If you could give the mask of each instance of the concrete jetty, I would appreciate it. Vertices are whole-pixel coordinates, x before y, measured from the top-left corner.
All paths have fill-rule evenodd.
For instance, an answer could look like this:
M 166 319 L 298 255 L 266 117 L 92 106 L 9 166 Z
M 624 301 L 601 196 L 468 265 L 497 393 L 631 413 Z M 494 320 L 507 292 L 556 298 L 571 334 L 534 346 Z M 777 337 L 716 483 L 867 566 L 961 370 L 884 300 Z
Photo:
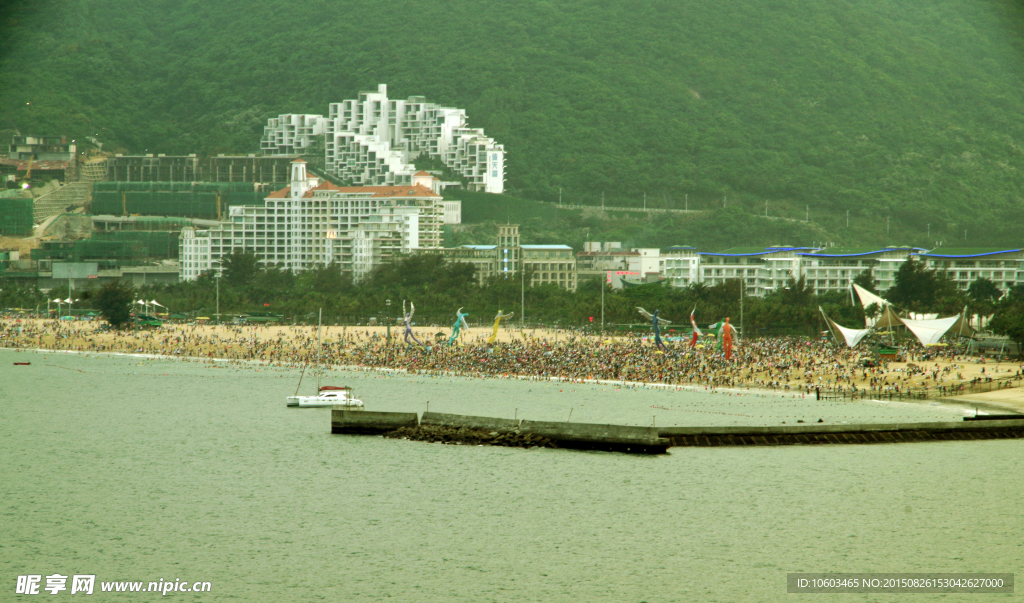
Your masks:
M 672 446 L 757 446 L 811 444 L 860 444 L 926 441 L 1024 438 L 1024 418 L 1020 419 L 960 422 L 905 423 L 887 424 L 828 424 L 761 426 L 673 427 L 658 428 L 659 435 L 670 440 Z
M 418 420 L 417 413 L 396 413 L 332 409 L 332 434 L 380 435 L 396 431 L 402 428 L 414 428 L 419 426 L 461 428 L 486 432 L 509 433 L 546 439 L 561 448 L 588 449 L 650 454 L 664 453 L 670 445 L 670 440 L 658 436 L 655 428 L 563 422 L 545 422 L 427 412 Z
M 336 434 L 379 435 L 393 431 L 403 427 L 418 427 L 418 413 L 376 412 L 356 411 L 333 408 L 331 414 L 331 433 Z
M 424 413 L 421 420 L 416 413 L 352 411 L 337 408 L 332 410 L 332 434 L 384 435 L 405 428 L 427 427 L 472 430 L 486 434 L 512 434 L 546 439 L 559 448 L 601 450 L 648 454 L 665 453 L 670 446 L 757 446 L 815 444 L 856 444 L 959 440 L 1004 439 L 1024 439 L 1024 418 L 953 422 L 870 424 L 824 424 L 757 426 L 650 427 L 563 422 L 546 422 L 439 413 Z
M 444 413 L 424 412 L 420 420 L 420 425 L 426 426 L 461 427 L 491 431 L 496 431 L 500 433 L 517 431 L 523 421 L 519 420 L 476 416 L 462 415 Z
M 671 444 L 670 440 L 660 436 L 655 428 L 647 427 L 561 422 L 524 421 L 520 425 L 519 431 L 545 437 L 555 442 L 559 447 L 566 448 L 600 450 L 653 454 L 664 453 Z

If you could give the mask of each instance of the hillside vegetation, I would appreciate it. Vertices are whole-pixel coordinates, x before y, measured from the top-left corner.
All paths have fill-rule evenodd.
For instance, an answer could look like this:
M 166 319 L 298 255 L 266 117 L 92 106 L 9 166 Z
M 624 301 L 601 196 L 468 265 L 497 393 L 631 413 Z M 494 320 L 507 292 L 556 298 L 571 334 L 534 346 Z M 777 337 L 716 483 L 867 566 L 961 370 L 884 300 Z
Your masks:
M 327 104 L 387 82 L 391 96 L 423 95 L 432 101 L 467 108 L 472 123 L 506 145 L 509 192 L 528 199 L 594 204 L 639 205 L 646 192 L 648 204 L 696 209 L 724 208 L 712 225 L 734 222 L 741 236 L 764 235 L 782 226 L 752 219 L 769 203 L 769 215 L 802 221 L 806 214 L 836 242 L 931 245 L 939 240 L 974 245 L 1021 244 L 1024 202 L 1024 9 L 1016 0 L 712 0 L 631 2 L 604 0 L 510 0 L 494 3 L 453 0 L 346 1 L 200 0 L 9 0 L 0 7 L 0 131 L 97 135 L 107 149 L 171 153 L 254 152 L 267 117 L 286 112 L 327 113 Z

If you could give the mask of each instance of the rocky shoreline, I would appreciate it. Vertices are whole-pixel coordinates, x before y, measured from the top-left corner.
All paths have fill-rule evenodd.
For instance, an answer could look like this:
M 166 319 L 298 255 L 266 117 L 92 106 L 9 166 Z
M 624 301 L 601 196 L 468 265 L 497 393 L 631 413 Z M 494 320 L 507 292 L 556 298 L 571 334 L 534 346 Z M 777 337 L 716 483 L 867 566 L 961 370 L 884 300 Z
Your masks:
M 557 448 L 554 442 L 547 438 L 531 434 L 522 434 L 514 432 L 502 432 L 460 427 L 422 425 L 418 427 L 404 427 L 385 434 L 384 437 L 391 438 L 461 445 L 485 445 L 528 448 L 538 447 Z

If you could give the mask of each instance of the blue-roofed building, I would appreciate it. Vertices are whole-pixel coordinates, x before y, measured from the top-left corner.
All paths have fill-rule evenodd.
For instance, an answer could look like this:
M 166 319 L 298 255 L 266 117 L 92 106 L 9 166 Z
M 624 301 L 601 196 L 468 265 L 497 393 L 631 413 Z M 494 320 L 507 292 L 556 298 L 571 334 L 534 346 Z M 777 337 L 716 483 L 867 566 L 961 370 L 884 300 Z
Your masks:
M 881 293 L 895 285 L 895 276 L 902 264 L 925 250 L 920 248 L 905 246 L 891 246 L 882 248 L 873 247 L 855 248 L 827 248 L 804 253 L 797 253 L 801 258 L 803 273 L 808 283 L 819 295 L 828 291 L 849 291 L 853 280 L 862 273 L 870 269 L 874 280 L 878 282 L 877 288 Z
M 971 282 L 979 278 L 991 280 L 1001 291 L 1007 291 L 1016 284 L 1024 285 L 1024 249 L 980 248 L 944 248 L 940 247 L 919 255 L 920 259 L 925 262 L 928 268 L 945 273 L 954 281 L 960 290 L 967 290 Z
M 742 279 L 747 296 L 762 297 L 767 293 L 785 285 L 790 277 L 799 278 L 801 267 L 799 252 L 814 249 L 805 247 L 771 246 L 769 247 L 738 247 L 719 252 L 699 252 L 701 282 L 708 286 L 716 286 L 734 279 Z

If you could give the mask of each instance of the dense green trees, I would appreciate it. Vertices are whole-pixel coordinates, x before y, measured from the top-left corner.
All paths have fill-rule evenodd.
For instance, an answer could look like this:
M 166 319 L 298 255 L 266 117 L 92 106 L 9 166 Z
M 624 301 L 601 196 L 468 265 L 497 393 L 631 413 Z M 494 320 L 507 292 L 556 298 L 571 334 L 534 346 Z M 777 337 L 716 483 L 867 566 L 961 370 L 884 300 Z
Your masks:
M 237 288 L 255 285 L 255 279 L 260 272 L 259 265 L 259 259 L 254 252 L 246 250 L 235 250 L 221 258 L 221 269 L 225 282 Z
M 942 302 L 952 299 L 958 299 L 955 284 L 943 274 L 926 268 L 923 262 L 917 261 L 907 261 L 902 263 L 895 277 L 894 286 L 887 291 L 887 299 L 901 309 L 917 312 L 929 312 L 943 306 Z
M 134 298 L 134 290 L 131 285 L 119 280 L 110 282 L 102 286 L 94 296 L 93 304 L 99 311 L 102 317 L 113 327 L 119 329 L 131 322 L 132 303 Z
M 516 0 L 500 4 L 455 0 L 442 4 L 413 0 L 386 12 L 370 1 L 330 2 L 87 0 L 71 3 L 12 0 L 0 4 L 0 139 L 14 131 L 99 138 L 106 150 L 176 153 L 254 152 L 267 117 L 283 113 L 326 113 L 327 105 L 387 82 L 392 96 L 416 95 L 468 110 L 471 122 L 507 146 L 509 189 L 521 197 L 591 204 L 639 205 L 645 192 L 651 204 L 763 214 L 766 199 L 770 219 L 800 221 L 807 215 L 825 233 L 811 240 L 932 245 L 937 241 L 1017 245 L 1024 216 L 1024 158 L 1018 142 L 1024 138 L 1024 20 L 1020 3 L 992 0 L 939 0 L 919 2 L 800 0 L 793 2 L 588 2 Z M 730 226 L 724 218 L 716 231 L 728 233 Z
M 989 327 L 994 333 L 1006 336 L 1012 341 L 1016 343 L 1020 356 L 1024 359 L 1024 286 L 1017 285 L 999 302 Z

